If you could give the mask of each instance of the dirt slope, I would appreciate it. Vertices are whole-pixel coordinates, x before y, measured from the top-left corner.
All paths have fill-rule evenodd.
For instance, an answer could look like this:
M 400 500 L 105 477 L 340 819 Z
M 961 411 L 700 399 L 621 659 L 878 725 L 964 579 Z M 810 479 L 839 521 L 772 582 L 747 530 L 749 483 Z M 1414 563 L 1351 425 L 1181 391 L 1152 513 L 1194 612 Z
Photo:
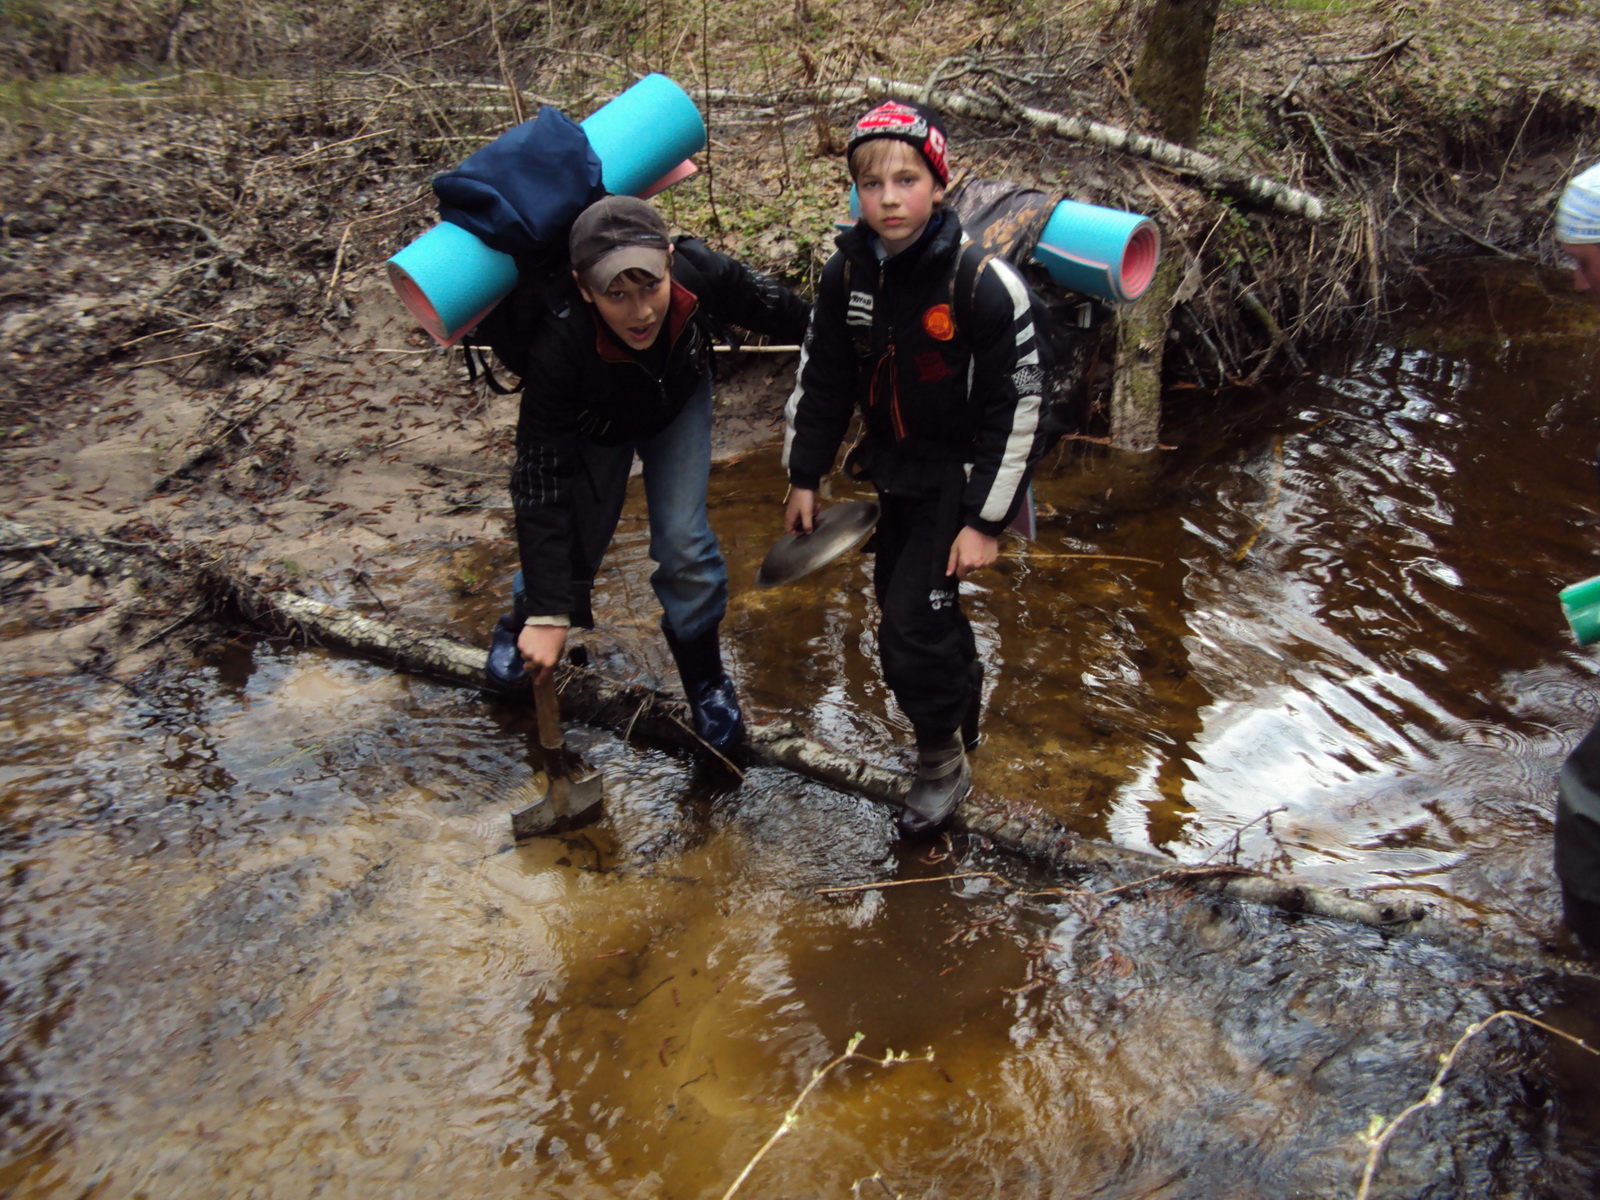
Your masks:
M 110 29 L 104 9 L 66 6 L 57 26 L 0 23 L 0 49 L 14 65 L 0 158 L 0 509 L 37 527 L 199 543 L 314 594 L 374 610 L 373 579 L 406 579 L 405 618 L 472 624 L 493 617 L 498 576 L 510 563 L 503 484 L 514 422 L 513 402 L 467 385 L 459 360 L 436 352 L 389 292 L 382 260 L 433 223 L 427 180 L 512 119 L 477 9 L 462 9 L 462 27 L 407 33 L 408 9 L 349 9 L 348 29 L 308 18 L 276 45 L 263 32 L 230 40 L 206 14 Z M 1226 5 L 1213 61 L 1211 110 L 1200 148 L 1327 195 L 1335 216 L 1320 226 L 1255 213 L 1146 163 L 1017 128 L 953 121 L 956 142 L 976 173 L 1016 177 L 1157 214 L 1190 266 L 1171 373 L 1209 387 L 1294 363 L 1281 334 L 1305 351 L 1380 309 L 1417 254 L 1445 249 L 1548 255 L 1547 218 L 1560 182 L 1591 143 L 1600 43 L 1595 3 L 1276 5 Z M 647 68 L 746 97 L 709 104 L 713 151 L 701 175 L 662 200 L 673 222 L 808 289 L 843 201 L 836 138 L 853 105 L 819 102 L 817 89 L 875 72 L 960 86 L 1136 127 L 1124 80 L 1139 44 L 1141 5 L 933 3 L 899 17 L 869 5 L 811 0 L 754 19 L 719 4 L 671 31 L 646 19 L 607 24 L 600 5 L 572 6 L 558 29 L 545 5 L 516 9 L 503 28 L 507 68 L 529 104 L 548 99 L 583 114 Z M 5 560 L 1 655 L 37 671 L 87 664 L 131 674 L 203 626 L 197 619 L 159 638 L 190 606 L 57 575 L 27 556 Z M 722 389 L 719 453 L 773 438 L 793 359 L 768 355 Z M 1245 294 L 1265 301 L 1281 329 L 1263 325 Z

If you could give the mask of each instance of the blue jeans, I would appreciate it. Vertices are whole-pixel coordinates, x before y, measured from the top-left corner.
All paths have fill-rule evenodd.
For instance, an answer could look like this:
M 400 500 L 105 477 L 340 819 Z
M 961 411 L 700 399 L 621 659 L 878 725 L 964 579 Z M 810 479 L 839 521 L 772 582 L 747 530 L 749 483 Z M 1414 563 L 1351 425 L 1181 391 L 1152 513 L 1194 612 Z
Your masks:
M 591 582 L 618 526 L 635 453 L 642 462 L 650 533 L 649 556 L 657 565 L 650 582 L 664 612 L 666 624 L 680 640 L 691 641 L 718 626 L 727 610 L 728 572 L 708 519 L 707 494 L 710 467 L 711 385 L 709 374 L 668 427 L 646 440 L 608 447 L 582 440 L 573 496 L 574 542 L 588 574 L 585 582 Z M 523 576 L 519 569 L 512 583 L 514 593 L 523 591 Z

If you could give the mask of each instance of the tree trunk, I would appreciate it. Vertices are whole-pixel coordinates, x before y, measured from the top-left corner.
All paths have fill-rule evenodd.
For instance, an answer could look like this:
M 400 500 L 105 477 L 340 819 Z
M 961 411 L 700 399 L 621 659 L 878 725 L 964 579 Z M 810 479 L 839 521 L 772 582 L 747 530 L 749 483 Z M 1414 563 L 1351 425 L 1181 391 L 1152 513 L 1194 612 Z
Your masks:
M 1144 49 L 1132 79 L 1133 96 L 1150 111 L 1163 137 L 1184 145 L 1192 144 L 1203 114 L 1205 87 L 1219 0 L 1156 0 Z
M 1173 142 L 1189 144 L 1197 133 L 1204 110 L 1205 83 L 1219 0 L 1155 0 L 1147 41 L 1131 82 L 1134 96 L 1147 108 L 1162 135 Z M 1173 296 L 1179 281 L 1181 256 L 1171 252 L 1177 237 L 1168 236 L 1168 251 L 1152 284 L 1138 303 L 1118 315 L 1116 363 L 1111 402 L 1111 445 L 1137 453 L 1153 451 L 1158 441 L 1162 368 Z
M 1170 323 L 1171 302 L 1181 275 L 1181 258 L 1169 252 L 1164 257 L 1148 289 L 1139 301 L 1122 309 L 1118 314 L 1117 351 L 1114 365 L 1110 439 L 1113 448 L 1147 454 L 1157 448 L 1161 407 L 1161 369 Z

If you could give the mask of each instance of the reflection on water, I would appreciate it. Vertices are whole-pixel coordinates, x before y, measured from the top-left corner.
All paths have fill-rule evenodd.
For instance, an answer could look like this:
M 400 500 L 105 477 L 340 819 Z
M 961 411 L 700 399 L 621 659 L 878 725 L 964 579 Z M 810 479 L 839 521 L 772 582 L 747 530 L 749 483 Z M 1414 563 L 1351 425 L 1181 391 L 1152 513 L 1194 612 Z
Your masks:
M 818 1070 L 861 1033 L 863 1053 L 932 1052 L 931 1062 L 844 1066 L 824 1081 L 739 1194 L 748 1197 L 1328 1197 L 1353 1195 L 1371 1117 L 1395 1114 L 1424 1093 L 1442 1052 L 1472 1022 L 1509 1003 L 1595 1038 L 1600 992 L 1584 981 L 1521 980 L 1423 944 L 1156 889 L 1087 897 L 1100 878 L 1045 878 L 974 843 L 932 853 L 899 847 L 887 811 L 768 770 L 736 788 L 669 755 L 585 729 L 572 736 L 608 779 L 607 817 L 584 834 L 511 846 L 501 791 L 526 753 L 526 712 L 318 652 L 238 646 L 132 694 L 96 681 L 0 680 L 0 879 L 0 1194 L 22 1197 L 720 1197 Z M 1589 463 L 1589 352 L 1516 305 L 1522 338 L 1499 337 L 1503 284 L 1443 327 L 1464 342 L 1397 336 L 1343 370 L 1258 402 L 1175 412 L 1161 478 L 1141 481 L 1074 449 L 1040 486 L 1045 534 L 970 587 L 971 610 L 994 671 L 978 785 L 1028 800 L 1089 832 L 1197 861 L 1218 850 L 1336 884 L 1420 895 L 1513 940 L 1550 935 L 1549 807 L 1554 766 L 1600 708 L 1600 680 L 1561 629 L 1554 589 L 1593 571 L 1598 490 Z M 730 660 L 751 702 L 865 757 L 894 762 L 906 732 L 877 682 L 869 579 L 860 557 L 788 590 L 747 588 L 779 521 L 771 455 L 717 471 L 717 525 L 735 572 Z M 1599 1173 L 1594 1061 L 1521 1026 L 1498 1025 L 1467 1051 L 1441 1105 L 1409 1125 L 1384 1161 L 1379 1196 L 1591 1196 Z M 640 537 L 629 524 L 601 585 L 600 602 L 648 632 L 654 624 Z
M 998 569 L 965 586 L 967 603 L 993 662 L 979 788 L 1034 802 L 1083 833 L 1199 862 L 1238 835 L 1244 860 L 1288 867 L 1318 883 L 1422 899 L 1529 944 L 1547 937 L 1559 914 L 1548 865 L 1553 778 L 1562 757 L 1600 712 L 1594 656 L 1573 646 L 1554 596 L 1561 586 L 1600 572 L 1600 484 L 1594 473 L 1596 356 L 1600 354 L 1600 313 L 1523 275 L 1455 280 L 1451 311 L 1283 394 L 1178 405 L 1169 416 L 1161 479 L 1142 488 L 1094 451 L 1067 447 L 1037 489 L 1048 513 L 1036 544 L 1010 543 Z M 822 578 L 775 592 L 746 591 L 734 601 L 747 681 L 757 701 L 870 758 L 910 735 L 877 683 L 873 612 L 865 557 Z M 739 579 L 749 581 L 779 519 L 730 504 L 720 525 Z M 747 495 L 776 462 L 746 460 L 717 482 Z

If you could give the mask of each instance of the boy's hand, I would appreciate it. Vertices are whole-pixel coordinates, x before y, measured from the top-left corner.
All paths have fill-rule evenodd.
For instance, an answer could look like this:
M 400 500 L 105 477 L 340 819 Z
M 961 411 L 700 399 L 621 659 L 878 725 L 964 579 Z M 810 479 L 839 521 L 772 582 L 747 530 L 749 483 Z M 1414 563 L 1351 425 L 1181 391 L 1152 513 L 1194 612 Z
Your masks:
M 947 562 L 946 575 L 953 575 L 959 579 L 964 578 L 972 572 L 992 565 L 998 557 L 998 539 L 965 525 L 953 542 Z
M 816 511 L 816 491 L 811 489 L 792 488 L 790 493 L 785 514 L 785 532 L 799 535 L 813 532 Z
M 551 625 L 531 625 L 524 627 L 517 640 L 517 649 L 522 656 L 527 670 L 534 676 L 536 682 L 543 682 L 549 679 L 562 654 L 567 633 L 567 627 Z

